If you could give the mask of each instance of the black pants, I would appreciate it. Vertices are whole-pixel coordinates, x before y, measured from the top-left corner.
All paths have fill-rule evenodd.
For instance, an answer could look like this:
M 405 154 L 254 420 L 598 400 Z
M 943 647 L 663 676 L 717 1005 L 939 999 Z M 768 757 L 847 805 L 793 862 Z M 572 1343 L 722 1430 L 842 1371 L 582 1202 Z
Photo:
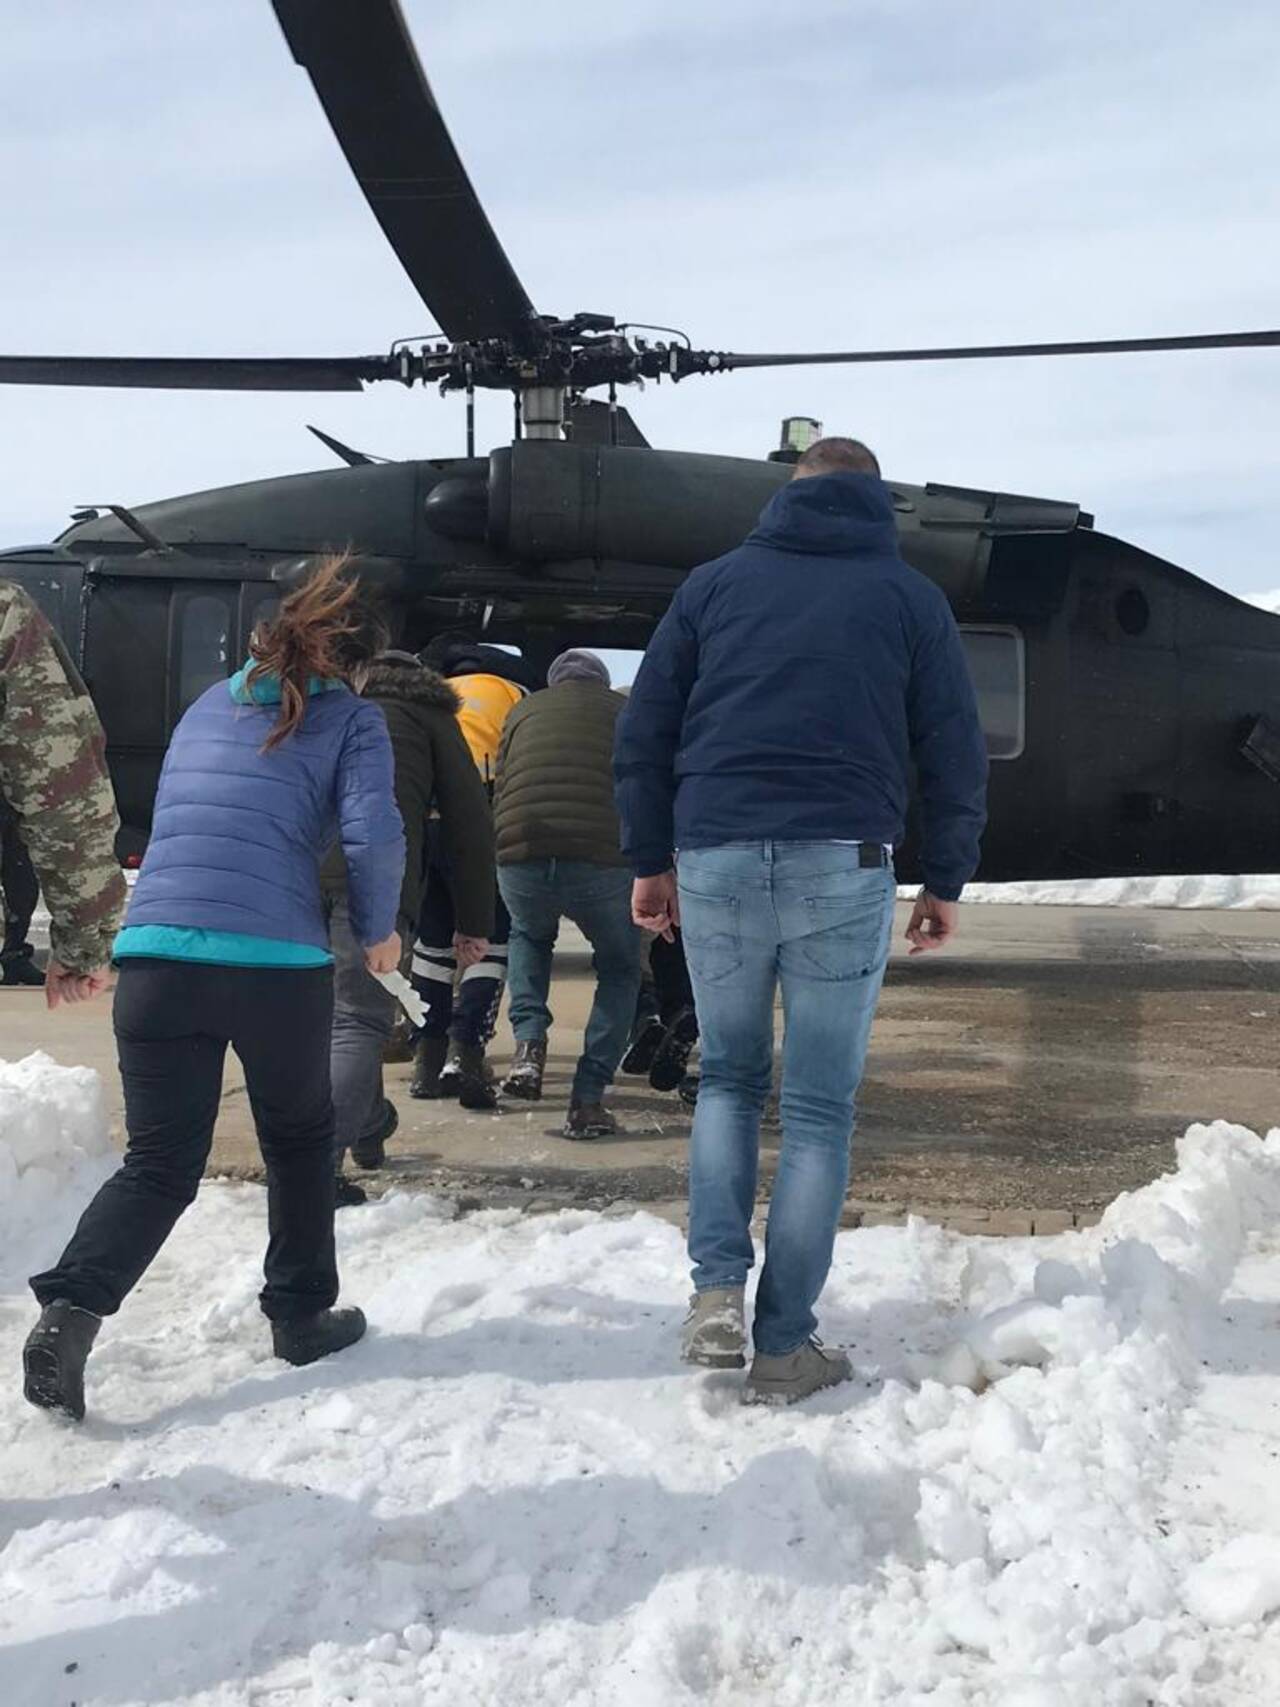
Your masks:
M 5 956 L 28 953 L 28 933 L 39 897 L 39 883 L 28 852 L 18 830 L 16 816 L 6 807 L 0 807 L 0 891 L 3 899 L 4 931 L 2 952 Z
M 682 933 L 677 932 L 674 944 L 657 935 L 652 940 L 649 965 L 637 1002 L 635 1027 L 656 1016 L 667 1027 L 684 1011 L 694 1007 L 694 998 L 684 950 Z
M 114 1022 L 124 1091 L 128 1142 L 123 1165 L 93 1199 L 56 1267 L 32 1278 L 32 1288 L 42 1306 L 60 1297 L 99 1315 L 112 1314 L 147 1269 L 197 1190 L 209 1154 L 219 1103 L 226 1048 L 230 1045 L 241 1060 L 268 1179 L 269 1238 L 261 1303 L 266 1316 L 280 1321 L 331 1307 L 339 1293 L 334 1237 L 334 1120 L 328 1067 L 334 984 L 331 969 L 236 968 L 147 959 L 123 961 L 114 1003 Z
M 459 980 L 453 938 L 457 924 L 450 869 L 438 833 L 433 830 L 430 864 L 412 960 L 412 984 L 427 1008 L 422 1036 L 451 1038 L 457 1044 L 486 1047 L 494 1035 L 507 974 L 508 947 L 511 925 L 510 916 L 500 894 L 495 894 L 495 927 L 484 959 L 464 970 Z

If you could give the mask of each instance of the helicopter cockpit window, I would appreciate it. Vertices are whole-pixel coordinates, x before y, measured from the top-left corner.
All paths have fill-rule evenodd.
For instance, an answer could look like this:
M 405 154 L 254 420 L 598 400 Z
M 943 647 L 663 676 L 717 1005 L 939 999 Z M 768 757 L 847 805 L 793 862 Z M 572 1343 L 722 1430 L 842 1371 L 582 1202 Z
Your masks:
M 989 759 L 996 760 L 1017 758 L 1022 752 L 1025 744 L 1025 658 L 1023 637 L 1017 630 L 961 626 L 961 635 L 975 688 Z
M 215 683 L 226 679 L 230 672 L 231 613 L 229 600 L 214 595 L 196 595 L 186 601 L 182 614 L 179 639 L 179 713 L 183 712 L 198 696 Z

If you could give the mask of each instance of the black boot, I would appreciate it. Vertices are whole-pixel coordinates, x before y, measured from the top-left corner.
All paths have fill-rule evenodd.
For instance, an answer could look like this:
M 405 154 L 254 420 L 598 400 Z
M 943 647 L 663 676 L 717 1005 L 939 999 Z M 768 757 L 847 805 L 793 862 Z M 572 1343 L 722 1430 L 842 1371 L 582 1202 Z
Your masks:
M 307 1365 L 351 1345 L 363 1337 L 366 1330 L 366 1318 L 358 1307 L 325 1310 L 308 1316 L 271 1322 L 273 1347 L 276 1356 L 295 1366 Z
M 563 1138 L 575 1140 L 585 1140 L 611 1137 L 620 1135 L 621 1130 L 615 1117 L 600 1101 L 588 1102 L 571 1101 L 562 1131 Z
M 451 1094 L 451 1087 L 441 1085 L 440 1076 L 448 1051 L 448 1037 L 425 1036 L 418 1041 L 414 1054 L 414 1070 L 409 1086 L 409 1095 L 418 1100 L 438 1099 Z
M 517 1042 L 515 1055 L 512 1065 L 502 1083 L 503 1093 L 523 1100 L 536 1101 L 541 1099 L 542 1094 L 547 1048 L 545 1041 Z
M 360 1206 L 366 1204 L 368 1200 L 366 1191 L 358 1183 L 339 1171 L 335 1181 L 335 1208 Z
M 455 1044 L 450 1059 L 456 1063 L 456 1069 L 450 1080 L 462 1107 L 473 1110 L 492 1110 L 498 1107 L 498 1095 L 485 1056 L 483 1044 Z
M 12 987 L 25 987 L 38 988 L 44 985 L 45 977 L 34 961 L 34 949 L 29 945 L 23 944 L 11 950 L 7 948 L 0 957 L 0 985 Z
M 693 1007 L 686 1007 L 679 1012 L 669 1026 L 654 1056 L 649 1072 L 649 1083 L 656 1090 L 671 1091 L 679 1086 L 686 1073 L 688 1061 L 699 1034 L 697 1017 Z
M 657 1014 L 649 1014 L 635 1024 L 631 1033 L 626 1051 L 620 1065 L 620 1070 L 627 1075 L 647 1075 L 652 1065 L 655 1055 L 665 1036 L 665 1027 Z
M 101 1317 L 60 1298 L 44 1307 L 37 1325 L 28 1336 L 23 1353 L 25 1399 L 37 1407 L 61 1412 L 77 1421 L 85 1416 L 84 1389 L 84 1371 L 87 1358 L 101 1325 Z
M 399 1127 L 399 1114 L 394 1104 L 384 1097 L 380 1126 L 371 1136 L 350 1145 L 350 1152 L 353 1162 L 362 1169 L 371 1170 L 382 1168 L 386 1159 L 385 1144 Z

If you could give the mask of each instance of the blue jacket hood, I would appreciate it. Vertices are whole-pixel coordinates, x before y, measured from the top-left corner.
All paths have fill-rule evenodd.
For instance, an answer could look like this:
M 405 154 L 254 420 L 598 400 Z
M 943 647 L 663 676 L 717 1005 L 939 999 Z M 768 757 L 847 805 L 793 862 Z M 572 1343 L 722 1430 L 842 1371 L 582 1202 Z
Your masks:
M 783 550 L 835 556 L 897 553 L 897 531 L 890 492 L 878 476 L 850 472 L 804 477 L 784 485 L 769 501 L 747 543 Z

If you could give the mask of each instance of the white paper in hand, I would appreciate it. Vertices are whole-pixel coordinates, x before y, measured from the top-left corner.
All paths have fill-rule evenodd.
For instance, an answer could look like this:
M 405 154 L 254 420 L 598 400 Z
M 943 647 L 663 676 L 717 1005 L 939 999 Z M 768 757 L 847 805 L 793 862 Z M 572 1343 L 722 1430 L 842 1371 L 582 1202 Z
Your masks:
M 403 973 L 397 970 L 392 972 L 371 974 L 398 1002 L 414 1026 L 419 1027 L 424 1024 L 426 1015 L 422 1000 Z

